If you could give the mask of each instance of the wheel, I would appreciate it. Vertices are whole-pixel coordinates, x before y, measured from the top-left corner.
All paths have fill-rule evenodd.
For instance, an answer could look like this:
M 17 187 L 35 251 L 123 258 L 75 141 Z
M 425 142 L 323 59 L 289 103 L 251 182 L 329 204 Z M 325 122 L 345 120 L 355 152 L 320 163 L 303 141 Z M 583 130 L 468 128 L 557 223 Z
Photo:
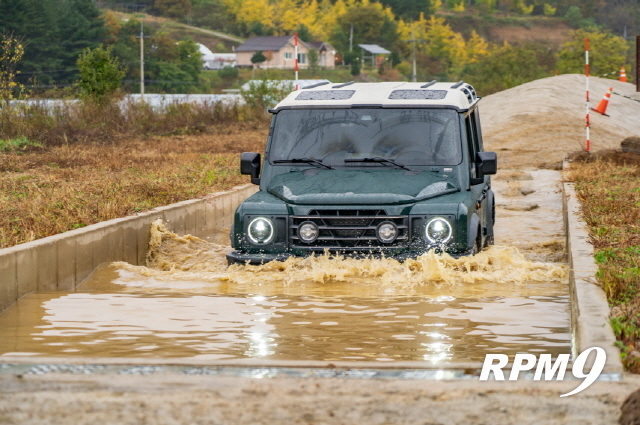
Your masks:
M 493 233 L 489 235 L 488 235 L 486 239 L 485 240 L 484 247 L 488 247 L 494 245 L 494 237 Z
M 478 228 L 477 235 L 473 248 L 472 253 L 472 255 L 475 255 L 479 253 L 482 249 L 482 239 L 481 230 L 482 229 Z

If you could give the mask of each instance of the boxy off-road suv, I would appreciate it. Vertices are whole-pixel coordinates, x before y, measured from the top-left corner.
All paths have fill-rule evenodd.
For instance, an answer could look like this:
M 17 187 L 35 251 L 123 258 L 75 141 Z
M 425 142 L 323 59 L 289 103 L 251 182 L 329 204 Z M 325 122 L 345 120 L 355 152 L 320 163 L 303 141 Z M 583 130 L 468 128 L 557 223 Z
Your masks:
M 494 199 L 489 175 L 497 173 L 496 153 L 484 152 L 478 110 L 478 98 L 473 87 L 464 83 L 432 83 L 349 83 L 335 85 L 324 83 L 293 92 L 274 108 L 263 165 L 259 153 L 243 153 L 241 157 L 241 173 L 250 175 L 252 183 L 260 185 L 260 191 L 247 199 L 237 208 L 231 233 L 233 251 L 226 256 L 230 263 L 258 263 L 325 252 L 356 256 L 383 255 L 401 260 L 418 256 L 432 249 L 456 256 L 473 254 L 493 243 Z

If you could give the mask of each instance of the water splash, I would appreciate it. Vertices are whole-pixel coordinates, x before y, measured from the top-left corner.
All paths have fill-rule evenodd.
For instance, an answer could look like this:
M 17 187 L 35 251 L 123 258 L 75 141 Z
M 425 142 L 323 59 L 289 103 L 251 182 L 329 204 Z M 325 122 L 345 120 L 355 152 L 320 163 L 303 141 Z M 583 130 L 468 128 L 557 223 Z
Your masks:
M 402 262 L 389 258 L 355 259 L 327 253 L 304 258 L 290 258 L 282 262 L 275 261 L 260 265 L 233 265 L 228 267 L 225 256 L 231 249 L 229 246 L 210 243 L 191 235 L 179 236 L 169 231 L 160 219 L 151 225 L 151 236 L 147 258 L 147 267 L 131 266 L 121 263 L 117 265 L 148 277 L 160 278 L 164 276 L 172 280 L 196 280 L 217 283 L 225 282 L 245 285 L 255 283 L 264 284 L 269 282 L 290 285 L 300 282 L 311 282 L 323 284 L 334 282 L 374 282 L 385 287 L 397 289 L 409 289 L 429 284 L 440 284 L 455 285 L 488 282 L 507 284 L 519 284 L 527 282 L 560 282 L 566 278 L 566 267 L 561 264 L 529 261 L 516 247 L 502 246 L 493 246 L 474 256 L 454 258 L 447 254 L 426 253 L 416 258 Z

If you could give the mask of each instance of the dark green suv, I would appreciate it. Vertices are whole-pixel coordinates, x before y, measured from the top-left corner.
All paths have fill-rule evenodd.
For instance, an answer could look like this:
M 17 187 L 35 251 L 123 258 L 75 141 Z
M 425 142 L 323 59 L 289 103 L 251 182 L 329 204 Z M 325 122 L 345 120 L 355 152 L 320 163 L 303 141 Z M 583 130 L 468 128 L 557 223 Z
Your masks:
M 250 175 L 252 183 L 260 185 L 260 191 L 247 199 L 237 208 L 231 233 L 233 251 L 227 255 L 228 261 L 253 264 L 326 252 L 354 256 L 386 256 L 401 260 L 418 256 L 430 250 L 449 253 L 454 256 L 470 255 L 493 243 L 494 199 L 489 175 L 497 173 L 496 153 L 484 152 L 475 90 L 466 83 L 434 83 L 350 83 L 335 85 L 326 83 L 293 92 L 274 108 L 264 161 L 259 153 L 242 153 L 241 172 Z

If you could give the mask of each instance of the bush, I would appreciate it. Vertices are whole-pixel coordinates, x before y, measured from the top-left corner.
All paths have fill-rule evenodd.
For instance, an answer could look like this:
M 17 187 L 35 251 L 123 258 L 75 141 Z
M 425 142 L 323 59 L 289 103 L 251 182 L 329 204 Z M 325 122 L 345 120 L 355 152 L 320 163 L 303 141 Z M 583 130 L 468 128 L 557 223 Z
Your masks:
M 121 80 L 124 77 L 125 73 L 121 68 L 116 58 L 112 56 L 112 46 L 105 48 L 101 46 L 95 49 L 85 49 L 77 61 L 77 65 L 80 70 L 80 78 L 78 82 L 78 86 L 80 90 L 81 97 L 102 103 L 119 89 Z
M 218 71 L 218 76 L 223 79 L 228 81 L 230 80 L 234 80 L 238 78 L 239 72 L 237 68 L 228 66 L 224 67 Z
M 253 80 L 248 83 L 248 89 L 241 90 L 241 94 L 246 104 L 254 116 L 260 118 L 264 116 L 268 109 L 273 107 L 281 100 L 289 94 L 294 88 L 290 82 L 278 80 L 271 80 L 266 76 L 259 80 Z
M 360 75 L 360 66 L 358 62 L 353 62 L 351 65 L 351 67 L 350 72 L 352 76 L 356 76 Z

